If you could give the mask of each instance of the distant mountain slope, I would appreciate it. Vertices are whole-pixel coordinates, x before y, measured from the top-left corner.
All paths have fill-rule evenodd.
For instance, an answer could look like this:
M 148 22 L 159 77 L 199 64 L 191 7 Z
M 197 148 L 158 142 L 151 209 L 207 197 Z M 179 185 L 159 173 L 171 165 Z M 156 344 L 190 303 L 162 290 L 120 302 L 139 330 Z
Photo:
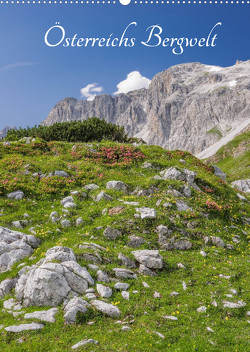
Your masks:
M 83 120 L 95 116 L 125 127 L 127 133 L 131 136 L 141 137 L 149 144 L 155 144 L 171 150 L 176 149 L 188 150 L 195 155 L 210 147 L 231 133 L 241 125 L 245 128 L 250 115 L 250 60 L 243 62 L 237 62 L 234 66 L 226 67 L 211 66 L 198 63 L 190 63 L 177 65 L 157 74 L 152 80 L 148 89 L 142 89 L 113 97 L 109 95 L 99 95 L 92 101 L 86 101 L 69 98 L 62 100 L 53 107 L 43 125 L 49 125 L 58 122 L 77 120 Z
M 12 129 L 16 129 L 16 127 L 11 126 L 13 127 L 7 126 L 2 130 L 0 132 L 0 139 L 2 139 L 6 137 L 8 131 Z
M 241 134 L 228 143 L 218 150 L 216 154 L 206 160 L 205 162 L 214 163 L 220 167 L 223 171 L 227 173 L 228 179 L 230 181 L 241 179 L 250 179 L 250 128 L 246 132 Z

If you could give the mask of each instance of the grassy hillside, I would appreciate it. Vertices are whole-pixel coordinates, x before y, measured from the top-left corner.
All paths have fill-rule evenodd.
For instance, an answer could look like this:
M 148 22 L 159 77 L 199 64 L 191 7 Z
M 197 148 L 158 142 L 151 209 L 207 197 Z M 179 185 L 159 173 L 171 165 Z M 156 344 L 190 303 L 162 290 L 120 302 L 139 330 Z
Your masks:
M 248 284 L 247 252 L 249 224 L 249 203 L 239 201 L 235 191 L 213 174 L 212 169 L 188 153 L 179 151 L 168 152 L 160 147 L 143 145 L 139 147 L 112 143 L 75 144 L 37 140 L 29 144 L 13 142 L 9 145 L 0 144 L 0 226 L 34 235 L 41 239 L 41 244 L 32 255 L 14 264 L 11 270 L 0 274 L 0 281 L 15 277 L 23 265 L 33 265 L 43 258 L 48 249 L 55 246 L 65 246 L 73 249 L 80 265 L 87 267 L 93 261 L 114 280 L 103 285 L 113 288 L 115 283 L 114 268 L 126 268 L 118 258 L 119 252 L 134 260 L 132 251 L 140 249 L 159 249 L 165 263 L 163 269 L 155 269 L 157 276 L 146 276 L 138 273 L 138 264 L 132 271 L 137 274 L 137 279 L 126 279 L 121 281 L 129 283 L 129 300 L 124 299 L 119 291 L 114 289 L 111 298 L 103 299 L 120 308 L 121 316 L 117 319 L 108 317 L 93 309 L 86 314 L 78 315 L 76 324 L 65 324 L 63 318 L 63 307 L 59 306 L 55 323 L 44 323 L 44 329 L 17 333 L 6 332 L 4 327 L 32 322 L 24 318 L 24 313 L 36 311 L 50 307 L 30 307 L 21 309 L 22 313 L 15 317 L 3 308 L 3 301 L 16 296 L 13 292 L 0 300 L 0 343 L 2 352 L 25 351 L 71 351 L 71 347 L 79 341 L 92 338 L 100 344 L 83 346 L 79 350 L 116 352 L 201 351 L 235 352 L 247 350 L 248 307 L 232 308 L 224 307 L 224 301 L 248 303 Z M 152 178 L 162 171 L 174 166 L 179 170 L 187 169 L 197 172 L 193 187 L 184 181 Z M 140 206 L 156 209 L 156 218 L 148 219 L 135 216 L 137 206 L 124 202 L 138 202 Z M 168 246 L 162 248 L 156 228 L 160 225 L 167 226 L 170 231 L 167 240 Z M 128 185 L 128 193 L 106 188 L 106 183 L 111 180 L 122 181 Z M 79 191 L 74 197 L 76 207 L 65 210 L 60 203 L 63 197 L 70 195 L 71 191 Z M 122 235 L 114 240 L 108 240 L 102 233 L 108 225 L 120 231 Z M 7 199 L 7 194 L 16 190 L 24 191 L 24 198 L 20 200 Z M 130 235 L 139 237 L 145 241 L 137 248 L 129 247 Z M 192 246 L 190 250 L 170 249 L 187 240 Z M 113 199 L 96 202 L 95 198 L 103 190 Z M 98 244 L 107 250 L 80 247 L 84 242 Z M 204 240 L 216 235 L 224 242 L 224 246 Z M 55 176 L 45 177 L 57 170 L 67 171 L 68 177 Z M 184 211 L 177 211 L 177 205 L 181 200 L 192 209 Z M 52 224 L 50 217 L 51 211 L 56 211 L 61 219 Z M 100 187 L 92 191 L 86 191 L 85 186 L 94 183 Z M 186 197 L 183 192 L 185 184 L 191 191 L 191 197 Z M 62 219 L 70 220 L 71 227 L 65 228 L 61 223 Z M 16 229 L 12 221 L 20 221 L 21 229 Z M 76 227 L 76 220 L 80 216 L 84 222 Z M 97 277 L 96 271 L 89 269 L 93 279 Z M 196 310 L 201 306 L 205 307 L 203 313 Z M 146 168 L 142 167 L 145 162 L 152 163 Z M 122 326 L 132 328 L 123 332 Z M 171 321 L 166 316 L 177 317 Z M 93 259 L 99 255 L 102 259 Z
M 207 159 L 207 162 L 214 163 L 222 169 L 227 175 L 229 181 L 234 181 L 240 179 L 245 179 L 250 178 L 250 130 L 238 136 L 221 148 L 219 150 L 215 155 Z

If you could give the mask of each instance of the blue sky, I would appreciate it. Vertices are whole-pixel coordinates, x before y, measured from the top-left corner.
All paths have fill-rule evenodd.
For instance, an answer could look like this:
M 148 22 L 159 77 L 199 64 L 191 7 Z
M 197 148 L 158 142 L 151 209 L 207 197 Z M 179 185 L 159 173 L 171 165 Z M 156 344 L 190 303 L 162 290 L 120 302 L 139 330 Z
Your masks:
M 126 78 L 131 71 L 138 71 L 144 76 L 150 79 L 157 73 L 173 65 L 193 61 L 224 66 L 233 65 L 237 59 L 242 60 L 250 59 L 249 23 L 250 5 L 152 5 L 148 4 L 123 6 L 119 4 L 113 5 L 68 5 L 0 5 L 0 129 L 8 125 L 23 126 L 39 124 L 48 114 L 51 108 L 59 101 L 65 97 L 71 97 L 81 98 L 80 89 L 92 83 L 97 83 L 103 87 L 103 93 L 112 94 L 117 90 L 117 84 Z M 72 36 L 76 33 L 81 37 L 107 37 L 112 33 L 119 37 L 130 22 L 135 21 L 139 24 L 129 32 L 132 36 L 136 37 L 136 45 L 131 48 L 117 47 L 113 48 L 85 47 L 79 48 L 75 47 L 67 48 L 60 46 L 52 48 L 45 45 L 44 40 L 45 32 L 58 21 L 64 26 L 67 36 Z M 182 55 L 174 55 L 169 48 L 150 48 L 138 44 L 147 38 L 145 31 L 148 26 L 158 24 L 163 28 L 165 37 L 205 37 L 217 22 L 222 22 L 222 26 L 217 30 L 218 38 L 215 48 L 185 48 Z

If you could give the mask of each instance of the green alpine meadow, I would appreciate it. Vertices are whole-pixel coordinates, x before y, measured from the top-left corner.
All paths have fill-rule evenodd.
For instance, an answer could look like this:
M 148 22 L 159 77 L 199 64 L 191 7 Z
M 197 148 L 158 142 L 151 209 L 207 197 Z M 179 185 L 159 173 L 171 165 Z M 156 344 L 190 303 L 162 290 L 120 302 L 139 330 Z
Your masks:
M 86 125 L 81 133 L 90 135 L 87 141 L 81 142 L 82 136 L 73 139 L 74 131 L 67 130 L 62 140 L 54 141 L 48 130 L 10 131 L 6 139 L 0 142 L 0 340 L 1 352 L 47 352 L 82 351 L 131 352 L 186 351 L 245 352 L 249 350 L 248 337 L 250 319 L 249 296 L 249 261 L 248 252 L 250 214 L 249 195 L 231 186 L 230 182 L 242 177 L 248 177 L 246 152 L 237 157 L 235 167 L 229 166 L 232 159 L 229 149 L 239 143 L 234 141 L 216 155 L 217 159 L 205 163 L 187 152 L 178 150 L 170 151 L 126 137 L 123 130 L 114 129 L 116 136 L 113 140 L 109 129 L 96 140 Z M 98 127 L 93 120 L 94 129 Z M 211 164 L 218 163 L 219 168 Z

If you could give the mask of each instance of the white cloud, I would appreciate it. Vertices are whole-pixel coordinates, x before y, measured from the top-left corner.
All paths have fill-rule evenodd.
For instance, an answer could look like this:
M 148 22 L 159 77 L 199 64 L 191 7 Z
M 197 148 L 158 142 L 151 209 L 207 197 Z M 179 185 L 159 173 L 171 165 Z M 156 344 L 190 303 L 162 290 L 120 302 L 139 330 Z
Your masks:
M 27 66 L 31 66 L 36 64 L 35 62 L 31 62 L 27 61 L 25 62 L 18 62 L 11 64 L 9 64 L 1 68 L 0 67 L 0 71 L 7 71 L 11 69 L 16 68 Z
M 148 88 L 151 81 L 147 78 L 141 75 L 139 71 L 133 71 L 128 74 L 126 79 L 117 84 L 117 91 L 113 94 L 127 93 L 127 92 L 143 88 Z
M 89 84 L 80 90 L 81 94 L 82 97 L 87 99 L 89 101 L 95 100 L 94 99 L 97 94 L 95 93 L 101 93 L 103 91 L 103 87 L 101 86 L 97 83 L 91 83 L 93 84 Z

